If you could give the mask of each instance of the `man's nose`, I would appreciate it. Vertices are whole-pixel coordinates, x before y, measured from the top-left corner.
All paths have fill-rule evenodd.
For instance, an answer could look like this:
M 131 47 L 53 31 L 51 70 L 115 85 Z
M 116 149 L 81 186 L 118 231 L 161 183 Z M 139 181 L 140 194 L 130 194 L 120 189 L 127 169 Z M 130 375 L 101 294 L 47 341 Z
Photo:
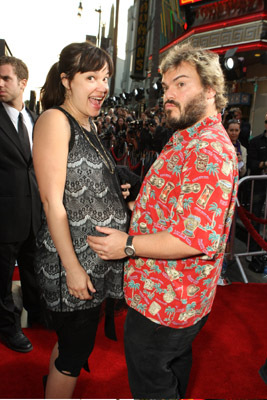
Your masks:
M 165 89 L 164 96 L 165 99 L 167 100 L 174 99 L 175 97 L 175 95 L 173 90 L 170 86 L 168 89 Z

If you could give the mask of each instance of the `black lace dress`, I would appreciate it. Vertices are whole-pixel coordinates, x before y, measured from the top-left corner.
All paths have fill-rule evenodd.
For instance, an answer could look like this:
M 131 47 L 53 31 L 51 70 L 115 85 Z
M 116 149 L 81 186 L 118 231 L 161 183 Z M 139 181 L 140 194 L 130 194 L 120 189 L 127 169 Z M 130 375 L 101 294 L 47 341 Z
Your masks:
M 46 218 L 44 212 L 42 218 L 42 225 L 37 237 L 37 243 L 38 249 L 36 259 L 36 272 L 41 290 L 42 297 L 50 311 L 67 311 L 82 310 L 98 306 L 107 298 L 119 299 L 123 298 L 123 260 L 103 261 L 91 249 L 86 241 L 87 235 L 100 235 L 95 229 L 96 225 L 114 228 L 123 231 L 127 231 L 129 215 L 121 191 L 119 180 L 112 157 L 109 154 L 109 163 L 103 163 L 103 157 L 106 157 L 93 129 L 89 132 L 82 129 L 73 117 L 60 107 L 55 108 L 62 110 L 69 120 L 71 128 L 71 137 L 67 165 L 67 174 L 64 195 L 64 205 L 67 213 L 72 240 L 75 251 L 81 265 L 89 275 L 96 290 L 92 300 L 80 300 L 69 294 L 66 282 L 66 273 L 53 242 L 48 229 Z M 114 168 L 107 168 L 112 164 Z

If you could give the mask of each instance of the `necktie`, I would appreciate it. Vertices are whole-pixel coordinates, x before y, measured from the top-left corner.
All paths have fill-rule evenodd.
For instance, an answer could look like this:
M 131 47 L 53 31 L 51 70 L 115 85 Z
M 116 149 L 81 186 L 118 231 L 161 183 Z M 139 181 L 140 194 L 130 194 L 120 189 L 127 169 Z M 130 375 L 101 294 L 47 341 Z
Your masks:
M 31 156 L 31 152 L 29 138 L 27 129 L 23 121 L 23 117 L 22 113 L 19 113 L 18 122 L 18 133 L 22 148 L 27 159 L 28 160 L 29 160 Z

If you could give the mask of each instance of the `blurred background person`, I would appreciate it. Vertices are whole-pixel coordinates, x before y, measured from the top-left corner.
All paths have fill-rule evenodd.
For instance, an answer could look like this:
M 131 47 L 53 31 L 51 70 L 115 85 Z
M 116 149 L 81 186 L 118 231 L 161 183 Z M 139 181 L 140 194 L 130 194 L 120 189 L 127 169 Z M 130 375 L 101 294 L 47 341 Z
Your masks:
M 237 107 L 232 109 L 234 116 L 234 118 L 240 121 L 240 131 L 239 140 L 244 147 L 246 147 L 247 150 L 249 146 L 249 142 L 251 131 L 251 127 L 249 121 L 246 120 L 243 116 L 242 109 Z
M 240 120 L 236 119 L 228 119 L 224 125 L 225 128 L 232 143 L 235 148 L 238 161 L 239 178 L 241 178 L 246 174 L 247 168 L 247 150 L 238 140 L 240 132 Z M 226 275 L 227 273 L 228 261 L 228 257 L 229 256 L 225 255 L 220 276 L 217 284 L 220 286 L 226 286 L 231 283 L 229 279 Z M 240 192 L 240 187 L 239 189 L 239 198 L 243 203 L 243 198 L 247 196 L 245 191 Z M 231 233 L 231 229 L 230 232 L 227 245 L 229 244 Z M 241 186 L 241 188 L 245 186 Z
M 238 162 L 239 178 L 243 177 L 246 173 L 247 167 L 247 149 L 243 146 L 239 140 L 240 130 L 240 120 L 236 119 L 231 119 L 226 122 L 225 128 L 231 141 L 235 148 L 237 156 Z
M 251 139 L 249 143 L 248 156 L 248 166 L 250 170 L 250 175 L 267 175 L 267 111 L 264 120 L 264 131 L 259 135 Z M 263 215 L 263 207 L 265 202 L 266 196 L 267 184 L 267 180 L 261 181 L 256 180 L 254 184 L 254 194 L 253 199 L 252 212 L 256 217 L 261 218 Z M 264 267 L 267 263 L 266 256 L 259 256 L 253 256 L 250 262 L 248 267 L 254 272 L 259 273 L 263 273 Z M 251 236 L 250 241 L 250 251 L 259 251 L 262 249 L 257 243 Z M 252 221 L 255 228 L 260 233 L 260 224 L 256 223 Z
M 242 110 L 240 108 L 236 107 L 227 107 L 223 115 L 223 122 L 224 126 L 226 125 L 227 121 L 232 119 L 239 120 L 240 124 L 240 129 L 239 140 L 242 145 L 247 149 L 248 149 L 250 136 L 251 134 L 251 126 L 248 120 L 246 120 L 243 116 Z

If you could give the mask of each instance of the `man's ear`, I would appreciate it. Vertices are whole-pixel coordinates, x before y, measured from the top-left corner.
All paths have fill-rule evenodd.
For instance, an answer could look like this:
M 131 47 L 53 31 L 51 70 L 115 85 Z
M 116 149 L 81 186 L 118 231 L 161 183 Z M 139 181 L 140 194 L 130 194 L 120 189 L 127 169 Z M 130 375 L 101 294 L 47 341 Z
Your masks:
M 66 74 L 65 73 L 61 73 L 60 75 L 61 81 L 63 85 L 66 89 L 70 89 L 69 80 L 66 76 Z
M 216 96 L 216 92 L 213 88 L 209 87 L 208 86 L 207 93 L 207 99 L 211 99 L 215 97 Z
M 24 91 L 27 85 L 27 79 L 21 79 L 20 81 L 19 79 L 19 83 L 22 90 Z

